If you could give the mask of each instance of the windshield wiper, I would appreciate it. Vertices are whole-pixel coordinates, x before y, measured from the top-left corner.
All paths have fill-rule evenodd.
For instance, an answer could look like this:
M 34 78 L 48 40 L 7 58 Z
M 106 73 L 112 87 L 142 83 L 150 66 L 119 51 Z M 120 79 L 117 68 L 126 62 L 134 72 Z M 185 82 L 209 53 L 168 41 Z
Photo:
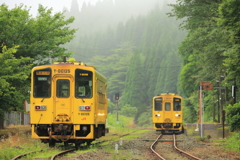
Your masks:
M 49 88 L 48 90 L 41 101 L 42 103 L 43 101 L 47 96 L 49 92 Z

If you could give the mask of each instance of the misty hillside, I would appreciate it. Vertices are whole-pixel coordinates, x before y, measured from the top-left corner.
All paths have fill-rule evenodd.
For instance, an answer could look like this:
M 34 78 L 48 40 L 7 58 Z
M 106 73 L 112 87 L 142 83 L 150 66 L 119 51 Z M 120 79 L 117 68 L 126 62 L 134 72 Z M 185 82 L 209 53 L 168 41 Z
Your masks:
M 79 5 L 77 0 L 72 0 L 70 11 L 65 7 L 64 10 L 67 12 L 65 13 L 66 17 L 74 16 L 75 17 L 75 21 L 72 25 L 71 27 L 75 28 L 79 28 L 78 33 L 83 34 L 87 34 L 91 33 L 95 31 L 101 30 L 106 28 L 110 25 L 111 26 L 115 26 L 120 22 L 126 23 L 127 19 L 133 17 L 131 16 L 136 17 L 140 15 L 145 15 L 157 4 L 161 6 L 165 3 L 171 3 L 175 1 L 176 0 L 115 0 L 115 4 L 112 0 L 103 0 L 96 3 L 96 5 L 91 5 L 90 3 L 86 4 L 84 1 L 81 8 L 79 8 Z
M 163 8 L 156 4 L 153 9 L 149 11 L 146 15 L 131 16 L 125 23 L 119 22 L 116 27 L 109 26 L 105 29 L 91 34 L 80 35 L 78 32 L 78 36 L 67 45 L 67 49 L 75 54 L 71 55 L 78 61 L 82 61 L 90 65 L 94 65 L 108 80 L 108 85 L 109 99 L 117 91 L 126 95 L 131 94 L 126 91 L 130 88 L 132 92 L 139 93 L 143 91 L 142 95 L 138 95 L 145 101 L 145 105 L 149 105 L 149 101 L 155 94 L 170 91 L 168 92 L 178 93 L 178 76 L 181 69 L 182 60 L 177 51 L 180 43 L 185 37 L 186 33 L 178 29 L 179 25 L 182 21 L 178 21 L 174 18 L 170 18 L 165 14 L 169 8 L 165 4 Z M 142 79 L 140 83 L 141 88 L 130 87 L 138 79 Z M 136 79 L 128 82 L 127 77 L 132 77 L 134 74 L 140 76 L 129 79 Z M 138 69 L 140 74 L 136 74 Z M 127 87 L 123 86 L 127 83 Z

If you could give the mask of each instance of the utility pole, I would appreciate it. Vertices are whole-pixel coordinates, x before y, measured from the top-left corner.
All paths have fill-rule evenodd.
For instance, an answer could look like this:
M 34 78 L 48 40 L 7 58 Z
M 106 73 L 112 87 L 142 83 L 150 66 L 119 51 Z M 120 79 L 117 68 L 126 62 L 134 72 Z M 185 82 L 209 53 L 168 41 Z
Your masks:
M 116 101 L 117 111 L 117 124 L 119 122 L 118 119 L 118 100 Z
M 203 137 L 203 118 L 204 114 L 203 116 L 203 111 L 202 96 L 202 82 L 200 82 L 200 104 L 199 102 L 200 115 L 199 120 L 200 118 L 200 123 L 201 137 Z
M 203 92 L 201 91 L 206 90 L 212 90 L 213 88 L 212 83 L 208 82 L 201 82 L 200 80 L 200 86 L 199 101 L 199 105 L 200 115 L 199 113 L 200 118 L 199 116 L 200 121 L 201 133 L 201 137 L 205 136 L 203 135 L 203 131 L 204 115 L 204 109 L 203 96 Z
M 225 130 L 224 124 L 225 120 L 225 112 L 226 114 L 225 110 L 222 110 L 222 120 L 223 134 L 223 138 L 225 138 L 225 132 L 224 134 Z

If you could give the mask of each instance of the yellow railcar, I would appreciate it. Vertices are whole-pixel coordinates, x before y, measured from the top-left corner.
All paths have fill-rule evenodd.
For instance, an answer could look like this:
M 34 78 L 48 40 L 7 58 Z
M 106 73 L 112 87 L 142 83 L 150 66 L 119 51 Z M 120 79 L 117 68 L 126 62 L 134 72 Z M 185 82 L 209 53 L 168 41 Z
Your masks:
M 70 62 L 60 62 L 50 65 L 37 66 L 32 69 L 31 95 L 30 100 L 31 107 L 30 112 L 31 119 L 32 138 L 40 139 L 45 143 L 49 143 L 50 148 L 51 147 L 55 146 L 55 143 L 60 143 L 64 142 L 64 144 L 75 143 L 76 147 L 84 143 L 90 144 L 95 139 L 105 135 L 109 131 L 106 127 L 106 120 L 108 112 L 107 89 L 106 78 L 98 72 L 94 67 L 88 66 L 82 63 Z
M 182 97 L 176 94 L 172 93 L 163 93 L 159 95 L 154 97 L 153 96 L 152 107 L 152 118 L 154 126 L 154 128 L 156 131 L 160 131 L 163 133 L 169 132 L 172 133 L 183 133 L 184 130 L 183 125 L 183 121 L 182 102 Z

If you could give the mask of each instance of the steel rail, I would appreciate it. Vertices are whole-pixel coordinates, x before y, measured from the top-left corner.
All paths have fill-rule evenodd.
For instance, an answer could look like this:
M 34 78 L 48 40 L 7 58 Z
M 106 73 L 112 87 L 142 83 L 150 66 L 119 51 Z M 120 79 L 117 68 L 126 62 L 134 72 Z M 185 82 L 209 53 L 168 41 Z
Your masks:
M 55 160 L 56 157 L 69 152 L 76 150 L 76 148 L 71 148 L 73 149 L 69 149 L 58 153 L 51 157 L 51 160 Z
M 12 160 L 16 160 L 21 158 L 27 155 L 32 153 L 44 151 L 42 150 L 38 150 L 40 151 L 35 151 L 22 154 L 17 156 L 13 158 L 12 159 Z
M 161 160 L 165 160 L 165 158 L 164 158 L 157 153 L 153 148 L 156 143 L 157 143 L 158 139 L 160 139 L 162 135 L 161 133 L 154 142 L 150 147 L 150 148 L 154 154 L 158 156 Z
M 178 148 L 177 149 L 176 142 L 175 134 L 173 134 L 174 144 L 174 148 L 181 153 L 185 154 L 184 155 L 189 157 L 195 160 L 201 160 L 201 159 L 190 154 Z

